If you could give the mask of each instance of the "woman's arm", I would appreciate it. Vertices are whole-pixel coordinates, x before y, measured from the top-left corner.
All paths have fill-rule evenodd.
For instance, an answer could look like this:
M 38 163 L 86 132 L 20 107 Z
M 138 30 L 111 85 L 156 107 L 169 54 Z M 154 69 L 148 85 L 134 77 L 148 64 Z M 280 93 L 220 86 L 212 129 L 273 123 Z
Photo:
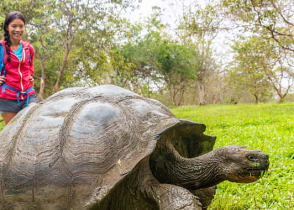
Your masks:
M 30 78 L 29 78 L 32 85 L 34 85 L 34 77 L 33 79 L 34 71 L 34 60 L 35 52 L 33 47 L 31 45 L 30 50 L 30 71 L 29 69 Z
M 3 62 L 4 56 L 4 49 L 2 44 L 0 44 L 0 85 L 2 85 L 6 80 L 7 79 L 3 76 L 2 75 L 2 71 L 4 67 L 4 60 Z
M 7 79 L 3 76 L 0 76 L 0 85 L 2 85 L 6 80 Z
M 34 74 L 34 60 L 35 52 L 33 47 L 31 45 L 30 50 L 30 72 L 29 72 L 32 77 Z

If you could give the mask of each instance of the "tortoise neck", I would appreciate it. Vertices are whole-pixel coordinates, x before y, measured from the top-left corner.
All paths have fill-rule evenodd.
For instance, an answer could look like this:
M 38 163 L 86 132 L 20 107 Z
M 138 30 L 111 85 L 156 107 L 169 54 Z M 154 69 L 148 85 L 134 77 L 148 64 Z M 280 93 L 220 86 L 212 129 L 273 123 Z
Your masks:
M 171 144 L 163 145 L 159 146 L 150 157 L 150 167 L 154 176 L 162 183 L 174 184 L 191 190 L 213 186 L 227 179 L 225 177 L 221 172 L 222 171 L 220 166 L 221 162 L 221 158 L 217 155 L 215 151 L 210 152 L 201 156 L 194 158 L 187 158 L 181 157 Z

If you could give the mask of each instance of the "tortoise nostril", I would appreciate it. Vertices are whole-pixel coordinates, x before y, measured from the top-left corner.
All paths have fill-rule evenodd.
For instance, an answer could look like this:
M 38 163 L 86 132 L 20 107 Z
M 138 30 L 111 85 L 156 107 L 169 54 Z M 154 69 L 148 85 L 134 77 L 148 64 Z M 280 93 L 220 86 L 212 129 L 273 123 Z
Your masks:
M 269 157 L 267 154 L 266 155 L 265 153 L 262 157 L 263 159 L 267 159 L 268 161 Z

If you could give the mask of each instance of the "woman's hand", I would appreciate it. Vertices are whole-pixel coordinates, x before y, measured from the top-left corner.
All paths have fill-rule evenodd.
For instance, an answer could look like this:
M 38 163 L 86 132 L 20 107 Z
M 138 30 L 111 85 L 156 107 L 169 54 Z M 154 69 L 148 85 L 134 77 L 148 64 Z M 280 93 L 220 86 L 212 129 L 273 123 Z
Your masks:
M 1 86 L 4 82 L 5 84 L 6 78 L 4 76 L 0 76 L 0 84 Z
M 29 79 L 32 85 L 34 85 L 34 80 L 33 75 L 32 77 L 31 74 Z

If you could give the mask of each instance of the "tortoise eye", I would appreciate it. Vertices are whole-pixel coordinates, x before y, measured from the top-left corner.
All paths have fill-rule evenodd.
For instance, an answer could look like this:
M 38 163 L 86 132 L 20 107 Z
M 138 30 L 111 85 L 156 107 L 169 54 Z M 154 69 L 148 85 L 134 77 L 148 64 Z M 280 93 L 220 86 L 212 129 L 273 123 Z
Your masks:
M 258 159 L 253 155 L 251 154 L 247 156 L 247 159 L 251 161 L 256 161 Z

